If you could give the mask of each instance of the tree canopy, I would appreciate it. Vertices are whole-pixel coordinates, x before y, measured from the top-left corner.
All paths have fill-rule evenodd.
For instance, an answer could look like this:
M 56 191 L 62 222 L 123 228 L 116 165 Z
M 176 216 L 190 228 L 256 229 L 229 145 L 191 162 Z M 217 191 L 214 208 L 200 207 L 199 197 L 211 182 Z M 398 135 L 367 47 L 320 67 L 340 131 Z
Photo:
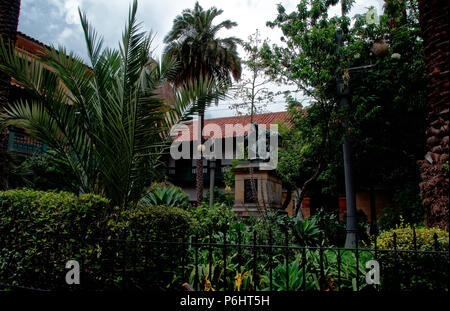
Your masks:
M 266 61 L 267 71 L 275 80 L 293 85 L 303 94 L 302 101 L 288 95 L 290 109 L 294 117 L 294 126 L 286 130 L 284 136 L 286 149 L 280 152 L 279 172 L 285 182 L 301 188 L 315 184 L 309 191 L 317 191 L 321 194 L 337 194 L 343 192 L 343 176 L 341 142 L 343 134 L 349 135 L 353 143 L 355 176 L 360 190 L 372 186 L 402 190 L 406 183 L 412 185 L 413 193 L 418 194 L 418 174 L 416 162 L 424 154 L 425 110 L 425 83 L 423 53 L 415 1 L 409 2 L 403 6 L 395 6 L 387 2 L 384 15 L 377 18 L 370 9 L 366 15 L 347 17 L 352 1 L 342 1 L 342 16 L 328 16 L 328 9 L 338 1 L 310 0 L 301 0 L 295 12 L 287 13 L 282 5 L 277 6 L 278 15 L 274 21 L 268 22 L 267 26 L 280 28 L 283 33 L 281 45 L 265 45 L 260 52 Z M 350 88 L 352 100 L 346 109 L 338 106 L 336 80 L 340 75 Z M 374 50 L 380 42 L 390 44 L 382 56 L 375 57 Z M 339 48 L 335 38 L 338 31 L 342 32 L 343 46 Z M 354 70 L 348 69 L 372 64 L 368 69 Z M 345 120 L 347 125 L 345 129 L 341 126 Z

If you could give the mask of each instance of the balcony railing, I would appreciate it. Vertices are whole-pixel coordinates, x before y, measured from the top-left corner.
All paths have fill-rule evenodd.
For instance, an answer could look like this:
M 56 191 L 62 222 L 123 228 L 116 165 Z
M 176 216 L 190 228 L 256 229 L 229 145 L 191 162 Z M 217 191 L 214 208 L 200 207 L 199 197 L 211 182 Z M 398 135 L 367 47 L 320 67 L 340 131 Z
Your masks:
M 18 153 L 27 157 L 37 154 L 44 153 L 47 149 L 47 145 L 35 139 L 26 133 L 22 130 L 15 128 L 9 128 L 8 147 L 8 151 L 13 151 Z

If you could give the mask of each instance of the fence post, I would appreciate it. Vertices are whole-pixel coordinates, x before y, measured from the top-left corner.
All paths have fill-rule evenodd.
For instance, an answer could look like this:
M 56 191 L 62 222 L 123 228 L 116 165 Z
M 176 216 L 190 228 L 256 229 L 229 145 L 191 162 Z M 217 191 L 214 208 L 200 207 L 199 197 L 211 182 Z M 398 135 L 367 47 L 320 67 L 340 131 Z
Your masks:
M 224 243 L 223 250 L 224 267 L 224 271 L 223 276 L 224 276 L 223 281 L 223 286 L 224 290 L 227 290 L 226 286 L 227 282 L 227 255 L 226 251 L 227 245 L 226 247 L 227 239 L 227 229 L 229 229 L 225 227 L 223 232 L 224 236 L 224 238 L 223 245 Z
M 340 292 L 341 286 L 341 255 L 339 247 L 337 250 L 337 256 L 338 272 L 338 289 Z
M 195 257 L 194 276 L 194 289 L 196 289 L 196 285 L 198 284 L 198 244 L 197 246 L 198 240 L 198 234 L 196 234 L 195 237 L 194 241 L 193 246 L 195 250 Z
M 186 255 L 187 251 L 186 248 L 189 247 L 185 244 L 182 244 L 181 253 L 181 258 L 182 276 L 182 281 L 184 282 L 186 275 Z
M 359 244 L 358 235 L 356 235 L 356 240 L 355 238 L 356 244 L 356 251 L 355 255 L 356 269 L 356 290 L 359 291 Z
M 256 278 L 257 260 L 257 254 L 256 247 L 257 239 L 256 230 L 254 227 L 253 232 L 253 277 L 254 289 L 256 292 L 257 288 Z
M 378 256 L 377 239 L 377 235 L 375 235 L 374 242 L 374 258 L 377 262 L 378 260 Z M 382 285 L 378 285 L 374 284 L 374 288 L 378 290 L 380 290 L 380 286 Z M 379 263 L 380 269 L 381 267 L 381 263 Z
M 398 278 L 398 261 L 397 242 L 397 235 L 395 231 L 394 230 L 393 237 L 394 255 L 394 271 L 395 278 L 397 281 L 397 289 L 399 290 L 401 286 L 400 284 L 401 284 L 400 280 Z
M 285 232 L 285 256 L 286 274 L 286 291 L 289 291 L 289 253 L 288 242 L 289 244 L 288 233 L 288 228 L 286 225 Z
M 269 269 L 270 287 L 270 291 L 274 290 L 273 289 L 272 283 L 273 279 L 272 270 L 273 254 L 272 249 L 272 230 L 273 229 L 269 228 L 269 241 L 268 239 L 269 245 Z
M 324 289 L 325 281 L 324 269 L 323 262 L 323 249 L 322 245 L 319 245 L 319 259 L 320 277 L 319 281 L 320 289 L 322 290 Z M 320 244 L 323 240 L 323 235 L 320 231 L 319 238 Z
M 239 222 L 238 225 L 238 273 L 241 273 L 241 268 L 242 264 L 241 259 L 241 222 Z
M 136 234 L 134 230 L 132 232 L 134 243 L 133 261 L 133 278 L 135 282 L 138 277 L 136 276 L 138 275 L 136 271 L 137 261 L 137 257 L 139 252 L 138 243 L 136 236 Z
M 415 226 L 413 226 L 413 237 L 414 253 L 414 257 L 416 264 L 413 265 L 413 269 L 414 273 L 417 271 L 418 255 L 417 257 L 418 252 L 417 245 L 417 239 Z
M 212 264 L 212 230 L 212 225 L 210 229 L 208 248 L 209 253 L 208 254 L 209 263 L 208 272 L 208 276 L 210 281 L 212 281 L 212 276 L 211 272 Z M 212 282 L 211 283 L 212 285 Z
M 439 245 L 437 233 L 435 232 L 433 236 L 434 240 L 434 249 L 435 251 L 439 251 Z
M 127 282 L 126 265 L 126 255 L 127 249 L 126 251 L 127 244 L 126 246 L 126 241 L 125 239 L 121 241 L 122 245 L 122 280 L 123 288 L 126 288 Z

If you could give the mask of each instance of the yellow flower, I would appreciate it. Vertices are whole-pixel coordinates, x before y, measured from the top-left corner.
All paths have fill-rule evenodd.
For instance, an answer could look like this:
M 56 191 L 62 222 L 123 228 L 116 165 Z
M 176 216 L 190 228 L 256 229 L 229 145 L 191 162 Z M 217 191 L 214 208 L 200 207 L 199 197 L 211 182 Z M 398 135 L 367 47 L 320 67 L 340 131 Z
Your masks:
M 208 280 L 208 276 L 209 276 L 207 273 L 205 280 L 205 286 L 204 290 L 207 291 L 215 291 L 215 290 L 212 286 L 211 282 Z
M 240 291 L 240 288 L 242 284 L 243 279 L 244 279 L 248 272 L 243 273 L 245 274 L 238 273 L 235 278 L 236 279 L 235 284 L 235 285 L 237 289 L 237 291 Z

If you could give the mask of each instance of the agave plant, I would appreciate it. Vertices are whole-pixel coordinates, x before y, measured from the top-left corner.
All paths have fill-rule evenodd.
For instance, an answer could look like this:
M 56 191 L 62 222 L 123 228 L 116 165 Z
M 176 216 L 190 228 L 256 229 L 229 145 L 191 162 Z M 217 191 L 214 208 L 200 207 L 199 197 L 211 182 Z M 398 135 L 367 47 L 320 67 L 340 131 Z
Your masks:
M 189 203 L 189 196 L 179 189 L 175 187 L 158 187 L 153 191 L 147 190 L 139 202 L 140 205 L 147 206 L 160 205 L 176 207 L 187 207 Z
M 303 220 L 299 220 L 294 224 L 294 228 L 293 232 L 299 244 L 303 246 L 315 246 L 321 242 L 320 239 L 324 236 L 319 226 L 318 219 L 315 217 L 310 217 Z
M 0 43 L 0 70 L 9 75 L 22 87 L 24 97 L 6 107 L 1 119 L 4 126 L 13 125 L 29 130 L 35 138 L 45 143 L 67 160 L 78 180 L 80 192 L 89 192 L 104 195 L 119 207 L 137 203 L 145 187 L 150 184 L 162 163 L 161 156 L 166 150 L 170 140 L 169 131 L 172 125 L 188 114 L 196 102 L 222 95 L 214 80 L 199 78 L 181 86 L 170 100 L 162 95 L 161 89 L 175 73 L 177 64 L 165 57 L 159 63 L 151 57 L 152 35 L 143 31 L 136 21 L 137 1 L 129 9 L 129 17 L 118 49 L 102 48 L 102 39 L 87 21 L 86 15 L 79 11 L 88 53 L 89 66 L 85 65 L 82 59 L 62 47 L 46 49 L 38 58 L 25 58 L 16 51 L 14 47 Z

